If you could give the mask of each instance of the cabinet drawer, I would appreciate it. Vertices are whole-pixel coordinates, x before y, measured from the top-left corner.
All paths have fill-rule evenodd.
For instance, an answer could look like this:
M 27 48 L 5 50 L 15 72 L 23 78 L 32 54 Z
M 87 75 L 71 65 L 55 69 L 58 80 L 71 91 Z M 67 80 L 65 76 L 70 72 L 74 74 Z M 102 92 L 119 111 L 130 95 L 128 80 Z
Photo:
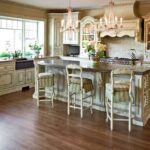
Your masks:
M 0 68 L 0 72 L 7 71 L 12 71 L 16 68 L 13 67 L 16 67 L 12 64 L 4 64 L 2 65 L 1 63 Z

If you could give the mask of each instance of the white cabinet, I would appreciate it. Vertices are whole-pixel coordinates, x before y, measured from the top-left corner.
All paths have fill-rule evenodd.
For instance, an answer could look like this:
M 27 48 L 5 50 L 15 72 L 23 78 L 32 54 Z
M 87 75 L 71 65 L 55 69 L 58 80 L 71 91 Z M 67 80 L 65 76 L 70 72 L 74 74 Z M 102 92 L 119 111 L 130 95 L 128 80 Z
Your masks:
M 30 68 L 18 70 L 15 70 L 15 64 L 16 64 L 15 60 L 10 60 L 12 61 L 6 61 L 0 62 L 0 95 L 2 95 L 4 94 L 13 92 L 21 90 L 22 88 L 27 86 L 32 87 L 34 86 L 34 68 Z
M 14 84 L 14 73 L 12 72 L 4 72 L 6 73 L 1 73 L 0 76 L 0 90 L 7 89 L 7 88 L 11 88 Z
M 62 32 L 60 32 L 61 25 L 61 21 L 63 18 L 63 14 L 57 13 L 49 13 L 48 16 L 49 17 L 48 20 L 49 35 L 48 35 L 49 51 L 50 55 L 53 56 L 62 56 L 63 54 L 63 44 L 62 40 L 63 38 Z
M 63 34 L 63 44 L 73 44 L 78 45 L 79 43 L 79 30 L 71 31 L 73 30 L 69 31 L 64 31 Z M 79 12 L 72 12 L 72 23 L 76 26 L 78 19 Z M 66 12 L 64 15 L 64 23 L 65 24 L 63 25 L 66 25 L 67 21 L 68 14 Z M 64 27 L 65 28 L 67 26 L 65 26 Z
M 15 85 L 17 86 L 21 86 L 21 87 L 29 85 L 34 83 L 34 69 L 32 68 L 30 69 L 26 69 L 16 70 L 15 73 Z
M 15 81 L 16 85 L 20 85 L 25 84 L 25 70 L 24 69 L 22 70 L 17 70 L 15 73 L 16 83 Z
M 32 83 L 33 85 L 34 81 L 34 69 L 26 69 L 26 73 L 25 78 L 26 76 L 25 80 L 26 84 L 31 84 Z
M 86 48 L 89 42 L 92 41 L 97 41 L 97 37 L 96 26 L 96 22 L 94 18 L 89 16 L 84 17 L 81 21 L 80 26 L 80 56 L 83 57 L 88 57 L 88 55 L 86 51 Z
M 14 61 L 10 62 L 4 62 L 0 63 L 0 91 L 5 90 L 8 88 L 10 88 L 14 86 L 14 77 L 15 63 Z

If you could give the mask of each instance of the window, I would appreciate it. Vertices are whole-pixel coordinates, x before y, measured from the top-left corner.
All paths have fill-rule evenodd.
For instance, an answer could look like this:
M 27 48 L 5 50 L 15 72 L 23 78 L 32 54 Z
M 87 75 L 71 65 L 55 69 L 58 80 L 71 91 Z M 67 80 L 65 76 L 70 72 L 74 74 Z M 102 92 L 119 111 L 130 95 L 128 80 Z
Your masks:
M 22 52 L 23 56 L 30 57 L 32 57 L 34 54 L 32 50 L 30 50 L 29 45 L 36 41 L 37 41 L 42 45 L 43 45 L 40 55 L 43 55 L 44 53 L 43 49 L 44 45 L 44 21 L 28 20 L 19 19 L 11 18 L 0 17 L 0 57 L 11 57 L 11 54 L 18 50 Z

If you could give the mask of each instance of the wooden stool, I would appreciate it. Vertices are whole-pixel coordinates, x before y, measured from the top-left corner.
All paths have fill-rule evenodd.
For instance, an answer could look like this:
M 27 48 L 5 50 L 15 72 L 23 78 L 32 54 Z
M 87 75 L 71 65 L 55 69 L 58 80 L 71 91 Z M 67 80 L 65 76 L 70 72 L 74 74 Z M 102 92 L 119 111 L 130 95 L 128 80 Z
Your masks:
M 82 119 L 83 115 L 83 104 L 84 100 L 87 100 L 87 98 L 90 98 L 89 105 L 87 108 L 90 108 L 92 114 L 93 93 L 94 87 L 91 79 L 83 78 L 82 75 L 82 67 L 78 65 L 72 64 L 66 66 L 67 77 L 68 91 L 68 115 L 70 115 L 70 108 L 79 109 L 80 111 L 80 116 Z M 76 95 L 79 94 L 80 96 L 80 103 L 78 107 L 76 104 Z M 71 100 L 72 96 L 73 96 L 74 101 Z
M 54 74 L 50 73 L 46 72 L 48 73 L 39 73 L 37 76 L 37 82 L 36 80 L 37 84 L 37 106 L 39 106 L 39 102 L 42 101 L 51 101 L 52 103 L 52 108 L 53 106 L 54 90 Z M 44 96 L 40 94 L 44 93 L 44 95 L 45 99 L 41 99 L 39 98 Z M 47 91 L 46 89 L 47 87 Z
M 128 69 L 116 69 L 111 72 L 111 83 L 107 83 L 106 86 L 106 95 L 105 93 L 106 100 L 106 104 L 107 120 L 106 118 L 107 122 L 109 118 L 110 122 L 110 129 L 113 130 L 113 122 L 114 120 L 119 121 L 128 121 L 128 127 L 129 133 L 131 130 L 131 126 L 132 110 L 133 94 L 132 89 L 133 75 L 133 71 L 132 71 Z M 114 103 L 127 103 L 129 104 L 128 119 L 124 119 L 120 118 L 121 119 L 114 118 L 113 114 L 114 112 Z

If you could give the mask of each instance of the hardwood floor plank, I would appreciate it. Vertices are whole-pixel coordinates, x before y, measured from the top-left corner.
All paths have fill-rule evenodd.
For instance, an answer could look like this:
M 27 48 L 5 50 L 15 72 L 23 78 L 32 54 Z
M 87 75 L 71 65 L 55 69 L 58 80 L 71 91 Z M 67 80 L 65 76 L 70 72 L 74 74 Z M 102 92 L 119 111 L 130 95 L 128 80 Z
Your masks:
M 128 127 L 126 122 L 115 122 L 115 127 L 112 133 L 109 128 L 109 124 L 105 122 L 105 114 L 106 113 L 94 110 L 94 114 L 92 116 L 89 111 L 85 111 L 83 119 L 80 118 L 80 114 L 79 110 L 72 110 L 70 116 L 67 115 L 67 104 L 59 101 L 55 101 L 53 109 L 49 103 L 42 102 L 39 108 L 36 105 L 36 101 L 31 98 L 32 97 L 33 89 L 28 90 L 30 91 L 12 93 L 6 95 L 0 96 L 0 150 L 102 150 L 108 150 L 112 149 L 117 150 L 135 150 L 148 150 L 150 147 L 150 120 L 145 127 L 140 127 L 132 125 L 132 129 L 131 133 L 128 133 Z

